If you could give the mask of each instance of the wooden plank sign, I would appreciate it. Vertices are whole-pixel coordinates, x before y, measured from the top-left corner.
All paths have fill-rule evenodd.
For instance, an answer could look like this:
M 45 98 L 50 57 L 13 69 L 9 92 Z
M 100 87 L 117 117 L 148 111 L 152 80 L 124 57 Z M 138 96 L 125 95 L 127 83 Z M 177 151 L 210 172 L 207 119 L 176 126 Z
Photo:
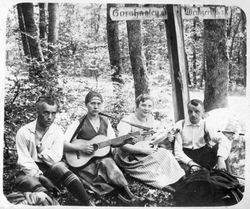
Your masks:
M 191 7 L 186 6 L 182 7 L 182 19 L 192 19 L 196 18 L 203 19 L 228 19 L 229 17 L 229 8 L 228 10 L 225 6 L 221 6 L 199 7 Z
M 113 21 L 126 20 L 134 20 L 159 19 L 167 19 L 167 13 L 165 9 L 166 8 L 148 7 L 111 7 L 110 10 L 110 16 Z

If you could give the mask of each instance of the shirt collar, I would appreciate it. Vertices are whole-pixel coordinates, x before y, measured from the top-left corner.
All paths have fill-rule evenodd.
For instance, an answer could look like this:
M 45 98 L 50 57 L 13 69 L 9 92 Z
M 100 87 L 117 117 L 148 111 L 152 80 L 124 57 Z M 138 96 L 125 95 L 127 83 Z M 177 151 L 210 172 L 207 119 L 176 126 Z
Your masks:
M 27 126 L 26 126 L 29 131 L 34 134 L 35 134 L 36 129 L 37 119 L 27 124 Z M 52 129 L 50 128 L 54 126 L 54 123 L 52 123 L 48 129 L 47 132 Z
M 33 133 L 35 133 L 35 131 L 37 120 L 35 120 L 27 124 L 27 126 L 26 126 L 29 131 Z
M 198 122 L 200 123 L 195 124 L 191 123 L 190 119 L 188 118 L 187 122 L 186 120 L 186 125 L 189 126 L 194 126 L 199 127 L 204 123 L 204 119 L 202 119 Z

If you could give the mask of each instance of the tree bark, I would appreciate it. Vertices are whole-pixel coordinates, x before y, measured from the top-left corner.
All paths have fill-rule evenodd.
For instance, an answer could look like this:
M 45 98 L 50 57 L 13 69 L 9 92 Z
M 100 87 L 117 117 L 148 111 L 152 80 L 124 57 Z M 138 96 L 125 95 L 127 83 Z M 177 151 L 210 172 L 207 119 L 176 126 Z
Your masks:
M 246 37 L 244 37 L 242 43 L 242 53 L 241 51 L 242 57 L 242 64 L 244 76 L 243 79 L 243 83 L 244 87 L 246 87 L 247 79 L 247 58 L 246 54 L 247 52 Z M 246 31 L 246 15 L 243 10 L 241 10 L 242 24 L 242 28 L 241 26 L 242 32 L 244 35 Z
M 196 55 L 196 48 L 195 44 L 197 40 L 196 27 L 196 19 L 194 19 L 193 22 L 193 30 L 194 38 L 193 36 L 194 41 L 193 46 L 193 84 L 195 88 L 197 86 L 197 82 L 196 73 L 197 71 L 196 66 L 197 68 L 196 63 L 197 60 Z
M 135 96 L 136 97 L 143 93 L 148 93 L 150 92 L 149 88 L 147 71 L 144 66 L 143 59 L 142 50 L 141 29 L 141 25 L 140 20 L 128 20 L 127 23 L 128 40 L 129 44 L 129 51 L 132 70 L 133 76 L 134 78 Z M 129 6 L 134 7 L 138 5 L 134 4 L 129 4 L 125 6 Z
M 45 3 L 39 3 L 39 35 L 40 39 L 44 39 L 46 35 L 46 20 L 45 7 Z
M 123 83 L 121 76 L 121 71 L 120 56 L 120 52 L 119 37 L 118 22 L 116 21 L 112 21 L 109 14 L 110 10 L 111 7 L 115 7 L 118 5 L 114 4 L 107 4 L 107 34 L 108 46 L 111 69 L 115 72 L 112 75 L 112 80 L 117 82 L 119 83 Z
M 21 37 L 23 45 L 24 55 L 26 56 L 30 56 L 30 51 L 29 46 L 28 39 L 24 32 L 25 32 L 25 25 L 23 13 L 22 8 L 22 4 L 17 4 L 18 19 L 20 31 L 21 31 Z
M 33 4 L 31 3 L 22 3 L 17 5 L 18 16 L 19 22 L 19 26 L 21 33 L 23 45 L 24 53 L 28 58 L 33 59 L 37 59 L 38 61 L 42 61 L 43 59 L 42 51 L 38 37 L 37 28 L 35 23 L 34 16 Z
M 206 72 L 205 92 L 204 101 L 205 110 L 208 111 L 213 110 L 211 109 L 226 107 L 228 103 L 228 98 L 227 100 L 228 92 L 228 86 L 229 76 L 228 67 L 229 69 L 228 58 L 226 52 L 226 20 L 204 20 L 204 35 L 205 41 L 204 46 L 205 44 L 204 51 L 207 65 Z
M 49 68 L 54 68 L 54 70 L 56 70 L 56 66 L 58 59 L 58 49 L 57 45 L 58 37 L 59 19 L 58 15 L 59 7 L 58 3 L 50 3 L 48 4 L 49 20 L 48 34 L 49 52 L 49 56 L 50 60 L 49 64 Z

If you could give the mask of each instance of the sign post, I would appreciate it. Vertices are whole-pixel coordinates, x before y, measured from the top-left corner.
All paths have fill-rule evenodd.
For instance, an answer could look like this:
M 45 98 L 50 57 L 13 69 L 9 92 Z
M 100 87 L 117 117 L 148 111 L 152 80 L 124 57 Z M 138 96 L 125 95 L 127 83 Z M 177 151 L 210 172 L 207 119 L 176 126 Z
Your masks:
M 158 7 L 114 7 L 110 9 L 110 16 L 113 21 L 130 20 L 164 19 L 165 19 L 165 23 L 167 35 L 168 47 L 169 59 L 171 72 L 172 90 L 174 113 L 175 121 L 188 117 L 187 106 L 189 99 L 189 92 L 188 88 L 186 63 L 185 52 L 183 29 L 183 19 L 192 19 L 196 18 L 201 19 L 228 19 L 230 11 L 224 6 L 215 6 L 197 7 L 193 6 L 191 7 L 170 4 L 160 8 Z
M 175 121 L 177 121 L 186 117 L 187 117 L 187 103 L 189 100 L 189 94 L 187 80 L 187 73 L 186 68 L 184 40 L 183 31 L 183 27 L 181 15 L 181 7 L 177 5 L 166 5 L 167 12 L 168 16 L 168 20 L 165 20 L 166 30 L 167 34 L 168 48 L 170 67 L 171 72 L 172 90 L 172 94 L 174 110 L 174 115 Z

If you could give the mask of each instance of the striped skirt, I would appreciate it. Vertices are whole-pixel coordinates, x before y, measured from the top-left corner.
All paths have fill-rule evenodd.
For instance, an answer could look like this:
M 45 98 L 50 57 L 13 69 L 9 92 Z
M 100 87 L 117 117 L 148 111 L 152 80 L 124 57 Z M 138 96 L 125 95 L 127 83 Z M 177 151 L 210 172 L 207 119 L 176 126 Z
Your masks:
M 115 156 L 115 159 L 117 163 L 126 173 L 135 178 L 142 181 L 146 184 L 156 188 L 161 189 L 166 186 L 172 184 L 176 182 L 186 174 L 170 151 L 163 148 L 159 148 L 158 150 L 151 154 L 147 156 L 138 156 L 140 155 L 133 156 L 129 155 L 123 152 L 119 149 Z

